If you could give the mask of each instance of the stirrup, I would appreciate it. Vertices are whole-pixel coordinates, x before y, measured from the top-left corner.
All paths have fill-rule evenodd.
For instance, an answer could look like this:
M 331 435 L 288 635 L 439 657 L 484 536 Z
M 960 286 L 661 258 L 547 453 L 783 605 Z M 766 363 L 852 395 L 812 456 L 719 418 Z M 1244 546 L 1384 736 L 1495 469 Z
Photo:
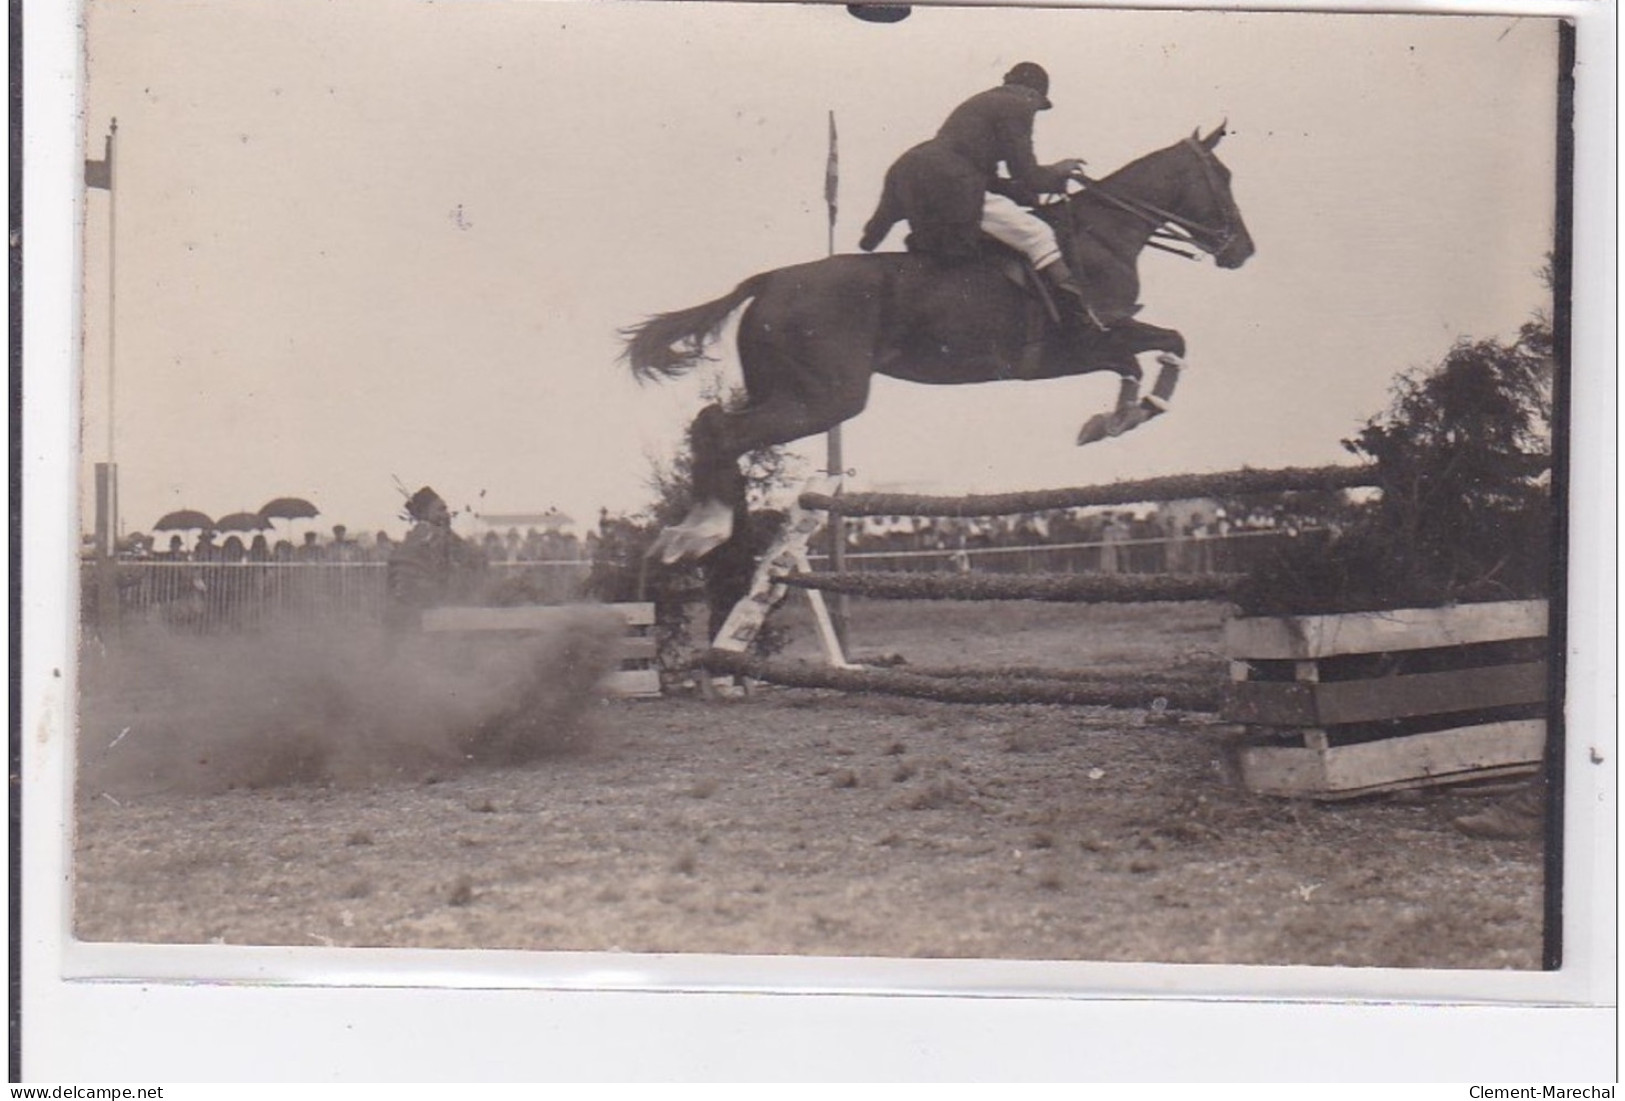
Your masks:
M 1104 333 L 1109 331 L 1109 327 L 1094 305 L 1086 296 L 1082 288 L 1072 280 L 1053 285 L 1065 297 L 1061 307 L 1063 315 L 1068 315 L 1083 326 Z
M 1084 305 L 1085 312 L 1090 323 L 1104 332 L 1108 332 L 1125 322 L 1132 320 L 1143 308 L 1141 304 L 1135 304 L 1129 307 L 1108 309 L 1085 300 Z

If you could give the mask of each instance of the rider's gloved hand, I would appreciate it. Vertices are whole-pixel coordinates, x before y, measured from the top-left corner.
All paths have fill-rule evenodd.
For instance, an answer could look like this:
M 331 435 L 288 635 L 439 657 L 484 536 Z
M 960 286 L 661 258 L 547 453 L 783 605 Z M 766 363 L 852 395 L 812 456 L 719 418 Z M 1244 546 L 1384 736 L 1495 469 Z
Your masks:
M 1074 179 L 1087 179 L 1086 169 L 1087 163 L 1083 158 L 1070 158 L 1061 162 L 1067 176 Z

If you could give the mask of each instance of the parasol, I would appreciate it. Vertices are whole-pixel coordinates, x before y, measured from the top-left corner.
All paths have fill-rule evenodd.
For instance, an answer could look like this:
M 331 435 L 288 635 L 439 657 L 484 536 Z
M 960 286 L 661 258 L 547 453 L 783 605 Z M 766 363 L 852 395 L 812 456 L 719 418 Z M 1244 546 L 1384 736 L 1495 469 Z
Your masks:
M 308 500 L 295 497 L 278 497 L 268 502 L 258 510 L 258 515 L 262 520 L 287 519 L 306 519 L 318 516 L 320 511 Z
M 260 505 L 260 520 L 309 520 L 314 516 L 322 516 L 322 511 L 303 497 L 277 497 Z
M 171 531 L 212 530 L 215 522 L 207 515 L 199 511 L 190 509 L 181 509 L 167 514 L 159 519 L 153 526 L 153 531 Z
M 269 520 L 256 513 L 240 511 L 222 517 L 214 523 L 214 529 L 219 532 L 257 532 L 267 530 L 271 525 Z

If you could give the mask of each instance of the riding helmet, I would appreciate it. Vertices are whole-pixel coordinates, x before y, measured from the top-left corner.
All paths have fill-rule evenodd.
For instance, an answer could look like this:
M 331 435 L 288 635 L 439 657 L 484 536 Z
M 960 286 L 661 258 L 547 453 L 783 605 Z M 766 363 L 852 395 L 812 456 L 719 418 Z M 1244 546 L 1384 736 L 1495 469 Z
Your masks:
M 436 505 L 446 507 L 444 501 L 437 492 L 428 486 L 423 486 L 409 498 L 406 504 L 407 514 L 414 520 L 425 520 Z
M 1015 65 L 1004 77 L 1004 83 L 1008 85 L 1018 85 L 1036 91 L 1041 97 L 1041 109 L 1049 109 L 1053 106 L 1048 98 L 1049 78 L 1045 69 L 1036 63 L 1024 61 Z

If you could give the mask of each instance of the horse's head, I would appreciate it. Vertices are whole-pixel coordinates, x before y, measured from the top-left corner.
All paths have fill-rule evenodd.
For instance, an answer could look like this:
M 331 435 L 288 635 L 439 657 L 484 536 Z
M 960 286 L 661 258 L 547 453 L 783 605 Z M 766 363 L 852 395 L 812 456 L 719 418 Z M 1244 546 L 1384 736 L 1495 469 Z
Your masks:
M 1118 219 L 1138 228 L 1138 234 L 1164 236 L 1212 255 L 1220 268 L 1239 268 L 1256 250 L 1231 191 L 1231 173 L 1213 152 L 1227 131 L 1223 123 L 1204 137 L 1198 130 L 1176 144 L 1140 158 L 1110 175 L 1076 197 L 1087 200 L 1092 197 L 1103 212 L 1116 209 Z
M 1226 123 L 1222 123 L 1204 138 L 1197 129 L 1181 145 L 1191 152 L 1195 167 L 1181 188 L 1179 206 L 1186 208 L 1180 211 L 1190 222 L 1182 227 L 1190 236 L 1192 243 L 1213 255 L 1216 265 L 1228 269 L 1240 267 L 1256 250 L 1232 193 L 1230 171 L 1215 155 L 1214 150 L 1226 133 Z

